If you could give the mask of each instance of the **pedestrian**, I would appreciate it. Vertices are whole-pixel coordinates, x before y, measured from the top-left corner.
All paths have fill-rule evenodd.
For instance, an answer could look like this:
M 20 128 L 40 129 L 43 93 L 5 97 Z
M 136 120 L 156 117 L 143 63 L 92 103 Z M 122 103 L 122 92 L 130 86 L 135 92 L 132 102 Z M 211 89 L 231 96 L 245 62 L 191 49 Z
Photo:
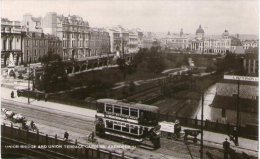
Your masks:
M 66 130 L 64 134 L 64 139 L 67 140 L 68 140 L 69 134 Z
M 93 144 L 94 140 L 95 134 L 93 131 L 91 137 L 91 141 Z
M 228 153 L 230 148 L 230 144 L 227 140 L 227 137 L 223 143 L 224 153 L 224 159 L 228 159 Z
M 46 92 L 44 97 L 45 101 L 46 103 L 48 99 L 48 94 Z
M 238 145 L 238 132 L 237 127 L 234 127 L 233 130 L 232 135 L 230 135 L 230 140 L 232 140 L 237 147 Z
M 11 94 L 11 98 L 14 98 L 14 91 L 12 91 Z
M 32 120 L 30 124 L 31 128 L 35 127 L 34 126 L 34 121 Z
M 233 134 L 234 142 L 237 147 L 238 145 L 238 128 L 236 127 L 234 127 Z
M 179 120 L 176 120 L 174 126 L 174 133 L 177 139 L 178 137 L 179 139 L 181 128 L 181 126 Z

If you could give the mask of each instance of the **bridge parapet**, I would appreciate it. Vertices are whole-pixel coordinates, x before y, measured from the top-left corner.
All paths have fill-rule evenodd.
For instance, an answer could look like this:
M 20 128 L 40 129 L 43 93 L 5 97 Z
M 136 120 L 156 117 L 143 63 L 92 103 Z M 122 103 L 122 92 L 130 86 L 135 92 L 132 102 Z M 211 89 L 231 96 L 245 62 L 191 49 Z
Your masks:
M 71 140 L 67 141 L 57 137 L 57 135 L 53 136 L 39 132 L 35 132 L 22 129 L 16 126 L 3 124 L 1 126 L 2 152 L 4 156 L 4 153 L 10 154 L 11 151 L 13 155 L 14 154 L 18 154 L 23 152 L 21 151 L 31 151 L 43 153 L 47 156 L 51 154 L 53 156 L 57 156 L 61 158 L 74 158 L 99 159 L 103 158 L 114 159 L 129 159 L 132 157 L 124 156 L 124 153 L 120 154 L 108 151 L 104 149 L 100 149 L 99 146 L 94 146 L 90 144 L 89 145 L 80 143 L 75 140 Z

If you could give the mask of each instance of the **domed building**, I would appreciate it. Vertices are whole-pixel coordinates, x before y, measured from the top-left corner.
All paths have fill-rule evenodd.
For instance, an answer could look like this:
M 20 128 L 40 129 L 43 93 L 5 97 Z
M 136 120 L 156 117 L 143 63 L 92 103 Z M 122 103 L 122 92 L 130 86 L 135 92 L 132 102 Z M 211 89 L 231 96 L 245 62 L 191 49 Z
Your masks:
M 225 29 L 224 33 L 222 35 L 223 38 L 225 39 L 229 38 L 229 34 L 228 30 Z
M 191 42 L 191 50 L 192 50 L 197 53 L 216 54 L 224 54 L 231 51 L 231 38 L 230 38 L 228 30 L 224 30 L 224 31 L 222 34 L 221 38 L 220 38 L 216 36 L 205 38 L 204 35 L 205 33 L 203 29 L 200 24 L 200 26 L 196 31 L 196 36 Z
M 205 32 L 204 31 L 202 27 L 201 28 L 201 24 L 198 29 L 196 31 L 196 38 L 199 39 L 203 39 L 204 37 Z

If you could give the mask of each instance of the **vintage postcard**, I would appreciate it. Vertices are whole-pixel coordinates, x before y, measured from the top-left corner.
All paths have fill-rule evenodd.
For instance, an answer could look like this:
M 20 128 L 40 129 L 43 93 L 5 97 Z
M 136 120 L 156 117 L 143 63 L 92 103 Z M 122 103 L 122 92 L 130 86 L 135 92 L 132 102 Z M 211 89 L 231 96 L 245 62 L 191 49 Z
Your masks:
M 49 158 L 110 159 L 249 159 L 258 159 L 259 96 L 258 92 L 259 52 L 259 0 L 253 0 L 134 0 L 1 0 L 1 157 L 8 159 L 36 158 L 43 159 Z

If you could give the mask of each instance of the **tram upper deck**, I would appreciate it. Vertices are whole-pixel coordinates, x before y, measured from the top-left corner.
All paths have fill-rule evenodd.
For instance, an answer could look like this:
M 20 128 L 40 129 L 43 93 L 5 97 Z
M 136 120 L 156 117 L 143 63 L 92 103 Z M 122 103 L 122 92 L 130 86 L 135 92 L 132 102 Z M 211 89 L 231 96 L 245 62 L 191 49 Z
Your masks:
M 110 99 L 98 99 L 97 102 L 97 113 L 100 115 L 104 115 L 104 117 L 106 117 L 124 121 L 126 120 L 130 122 L 142 124 L 151 125 L 158 124 L 158 118 L 159 108 L 155 106 L 148 105 L 137 103 L 126 103 L 118 100 Z

